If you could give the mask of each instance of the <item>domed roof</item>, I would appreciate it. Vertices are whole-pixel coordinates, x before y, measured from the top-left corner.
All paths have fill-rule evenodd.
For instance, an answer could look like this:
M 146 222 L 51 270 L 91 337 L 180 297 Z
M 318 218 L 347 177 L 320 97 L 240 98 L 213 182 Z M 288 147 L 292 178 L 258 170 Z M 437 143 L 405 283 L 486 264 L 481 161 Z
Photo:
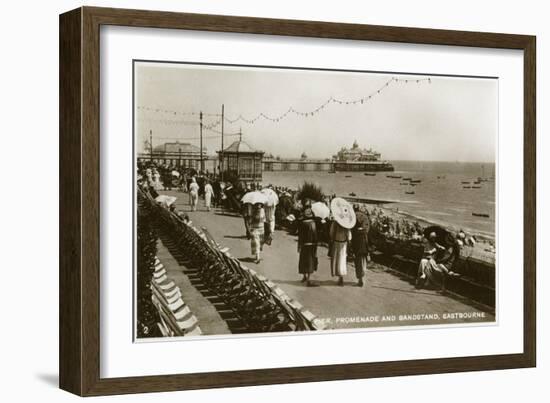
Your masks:
M 174 142 L 168 142 L 158 145 L 154 147 L 154 152 L 171 153 L 177 152 L 188 153 L 200 153 L 200 148 L 192 144 L 187 142 L 182 142 L 176 141 Z M 203 146 L 203 152 L 206 152 L 206 148 Z
M 240 140 L 236 140 L 224 150 L 224 152 L 243 153 L 254 153 L 263 152 L 252 148 L 249 144 L 244 141 Z

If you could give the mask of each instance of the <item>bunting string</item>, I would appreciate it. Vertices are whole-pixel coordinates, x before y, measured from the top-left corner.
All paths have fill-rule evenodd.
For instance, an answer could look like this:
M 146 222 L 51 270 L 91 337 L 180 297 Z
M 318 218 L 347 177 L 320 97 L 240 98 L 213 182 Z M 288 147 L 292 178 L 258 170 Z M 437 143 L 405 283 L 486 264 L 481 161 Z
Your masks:
M 155 136 L 155 140 L 171 140 L 176 141 L 189 140 L 200 140 L 200 136 L 194 137 L 159 137 Z M 220 138 L 221 132 L 219 132 L 220 135 L 212 135 L 202 136 L 203 140 L 208 139 L 218 139 Z M 242 134 L 240 132 L 234 133 L 225 133 L 224 131 L 224 137 L 239 136 Z
M 431 78 L 417 79 L 401 79 L 396 77 L 392 77 L 380 87 L 371 93 L 361 98 L 344 100 L 346 99 L 339 99 L 332 96 L 330 97 L 316 108 L 308 111 L 300 111 L 291 106 L 283 114 L 276 116 L 270 116 L 264 113 L 260 113 L 252 118 L 247 118 L 242 115 L 240 115 L 233 119 L 225 117 L 225 122 L 232 124 L 241 121 L 249 124 L 253 124 L 260 119 L 264 119 L 273 122 L 279 122 L 291 114 L 304 117 L 314 116 L 323 110 L 331 104 L 350 105 L 364 104 L 366 103 L 381 93 L 393 83 L 407 83 L 411 82 L 416 83 L 431 83 Z
M 411 83 L 426 83 L 431 84 L 431 78 L 413 79 L 415 78 L 402 78 L 392 77 L 376 90 L 360 98 L 350 99 L 343 99 L 332 96 L 315 108 L 307 111 L 295 109 L 292 105 L 282 114 L 273 116 L 262 112 L 253 117 L 246 117 L 241 114 L 234 118 L 224 117 L 224 121 L 230 124 L 241 122 L 249 124 L 253 124 L 261 119 L 276 123 L 280 122 L 290 115 L 302 117 L 311 117 L 319 113 L 327 108 L 332 104 L 343 105 L 361 105 L 367 103 L 379 95 L 390 86 L 400 83 L 404 84 Z M 145 106 L 138 106 L 137 110 L 166 114 L 170 115 L 199 116 L 201 112 L 188 112 L 164 109 Z M 167 125 L 177 125 L 198 126 L 200 122 L 183 119 L 179 120 L 143 118 L 139 120 L 157 123 Z M 214 128 L 221 124 L 221 114 L 211 113 L 203 113 L 203 117 L 218 117 L 218 120 L 207 125 L 203 124 L 203 128 L 215 132 Z M 221 130 L 216 133 L 221 134 Z
M 199 126 L 201 121 L 177 120 L 158 119 L 148 118 L 141 118 L 137 120 L 141 122 L 163 124 L 161 125 L 172 126 L 177 125 L 177 126 L 181 125 L 188 126 Z M 211 130 L 221 124 L 221 118 L 217 121 L 207 125 L 203 123 L 203 129 L 207 130 Z
M 188 112 L 175 110 L 171 110 L 146 106 L 137 106 L 137 109 L 150 112 L 162 113 L 164 114 L 186 116 L 199 116 L 201 112 Z M 219 117 L 222 115 L 218 113 L 203 113 L 203 116 L 212 117 Z

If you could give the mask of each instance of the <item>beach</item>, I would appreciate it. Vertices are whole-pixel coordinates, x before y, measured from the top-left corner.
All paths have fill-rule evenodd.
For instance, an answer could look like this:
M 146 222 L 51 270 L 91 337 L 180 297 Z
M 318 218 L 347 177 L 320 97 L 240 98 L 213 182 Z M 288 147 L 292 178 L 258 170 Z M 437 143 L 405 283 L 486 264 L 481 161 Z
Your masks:
M 299 172 L 263 172 L 263 185 L 269 184 L 298 188 L 305 181 L 313 182 L 321 187 L 326 194 L 335 194 L 339 196 L 348 196 L 353 193 L 358 197 L 392 201 L 383 205 L 386 210 L 402 214 L 404 218 L 441 225 L 457 231 L 461 229 L 489 240 L 495 240 L 495 180 L 488 180 L 476 185 L 475 181 L 484 174 L 489 178 L 494 172 L 494 164 L 482 163 L 435 162 L 415 161 L 392 161 L 396 172 L 379 172 L 372 176 L 359 172 L 338 172 L 334 173 L 305 171 Z M 410 178 L 421 181 L 412 186 L 403 178 Z M 476 217 L 471 213 L 481 213 L 489 217 Z M 399 176 L 402 178 L 391 178 L 387 176 Z M 415 192 L 409 195 L 405 192 Z

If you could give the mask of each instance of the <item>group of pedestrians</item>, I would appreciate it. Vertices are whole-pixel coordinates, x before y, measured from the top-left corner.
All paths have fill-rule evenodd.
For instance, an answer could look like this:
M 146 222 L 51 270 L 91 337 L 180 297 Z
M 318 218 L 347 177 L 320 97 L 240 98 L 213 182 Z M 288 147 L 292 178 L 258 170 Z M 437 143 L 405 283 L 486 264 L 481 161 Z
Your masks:
M 368 235 L 369 225 L 368 216 L 360 211 L 359 205 L 354 205 L 356 216 L 355 225 L 350 229 L 343 226 L 335 220 L 331 220 L 329 238 L 329 251 L 331 276 L 338 278 L 337 284 L 344 287 L 344 278 L 348 273 L 348 256 L 351 252 L 354 256 L 355 273 L 357 280 L 357 286 L 363 287 L 368 261 L 370 260 Z M 317 222 L 311 208 L 307 204 L 298 224 L 298 245 L 299 261 L 298 265 L 299 273 L 303 275 L 302 280 L 308 286 L 316 286 L 319 284 L 311 280 L 311 276 L 318 268 L 317 250 L 319 242 L 319 236 Z
M 198 206 L 199 194 L 200 188 L 195 177 L 191 177 L 191 182 L 188 187 L 189 197 L 189 204 L 192 211 L 196 211 Z M 207 211 L 211 210 L 212 201 L 214 197 L 214 191 L 212 186 L 209 180 L 206 180 L 204 184 L 204 190 L 203 188 L 204 195 L 205 207 Z
M 348 273 L 348 255 L 353 254 L 357 286 L 363 287 L 368 261 L 370 260 L 368 234 L 370 226 L 368 214 L 361 212 L 358 205 L 353 206 L 355 221 L 352 228 L 347 228 L 331 217 L 320 219 L 313 213 L 311 201 L 305 200 L 300 214 L 297 218 L 297 228 L 298 240 L 297 244 L 298 258 L 298 271 L 302 276 L 301 281 L 310 287 L 319 286 L 318 282 L 313 281 L 312 276 L 319 268 L 318 248 L 321 243 L 321 227 L 328 218 L 329 222 L 329 242 L 328 255 L 330 259 L 330 271 L 332 276 L 337 278 L 338 286 L 344 286 L 344 279 Z M 259 263 L 262 259 L 261 253 L 265 244 L 270 245 L 275 231 L 275 208 L 261 203 L 243 203 L 241 212 L 244 221 L 246 236 L 250 241 L 251 253 L 254 262 Z

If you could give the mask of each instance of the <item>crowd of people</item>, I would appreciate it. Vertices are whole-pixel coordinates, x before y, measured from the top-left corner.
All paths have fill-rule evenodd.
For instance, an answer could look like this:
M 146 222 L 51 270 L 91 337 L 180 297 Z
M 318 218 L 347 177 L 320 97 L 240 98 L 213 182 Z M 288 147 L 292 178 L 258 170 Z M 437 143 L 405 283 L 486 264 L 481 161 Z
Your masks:
M 318 253 L 318 247 L 323 244 L 328 246 L 331 275 L 337 278 L 337 284 L 343 287 L 348 268 L 348 255 L 353 257 L 358 287 L 363 287 L 368 260 L 370 261 L 370 248 L 368 235 L 370 227 L 368 213 L 362 212 L 359 205 L 353 205 L 357 219 L 354 226 L 350 229 L 344 227 L 329 216 L 323 218 L 315 215 L 312 209 L 313 200 L 295 200 L 287 206 L 287 210 L 282 214 L 284 218 L 280 224 L 290 224 L 289 230 L 297 234 L 298 273 L 302 275 L 301 281 L 311 287 L 319 285 L 311 277 L 318 269 L 319 264 Z M 262 259 L 261 254 L 264 244 L 270 245 L 273 240 L 278 207 L 268 206 L 263 203 L 243 203 L 242 212 L 246 235 L 251 240 L 251 252 L 255 262 L 259 263 Z M 278 193 L 280 201 L 286 197 L 292 198 L 294 192 L 289 189 L 282 189 L 274 187 L 268 187 Z M 260 187 L 248 187 L 248 191 L 254 191 Z
M 250 242 L 250 248 L 253 261 L 257 263 L 261 262 L 264 245 L 272 245 L 276 228 L 282 227 L 298 238 L 298 272 L 307 286 L 318 286 L 311 276 L 319 269 L 318 246 L 328 246 L 331 275 L 337 279 L 337 284 L 343 287 L 348 271 L 348 260 L 352 261 L 355 268 L 356 285 L 362 287 L 373 246 L 369 239 L 371 231 L 393 239 L 425 241 L 424 255 L 419 264 L 418 275 L 416 283 L 417 287 L 438 287 L 444 290 L 446 277 L 456 275 L 452 270 L 453 264 L 460 254 L 460 248 L 469 240 L 461 230 L 455 238 L 456 242 L 449 246 L 443 246 L 436 242 L 434 234 L 426 235 L 422 226 L 417 222 L 389 215 L 382 209 L 374 207 L 370 210 L 358 204 L 353 205 L 356 221 L 353 228 L 344 228 L 331 216 L 317 217 L 312 209 L 313 202 L 322 202 L 328 207 L 335 194 L 316 201 L 301 197 L 299 190 L 280 186 L 265 186 L 278 196 L 277 204 L 257 203 L 242 203 L 241 199 L 249 192 L 263 191 L 262 184 L 239 182 L 234 184 L 221 182 L 209 174 L 202 174 L 190 169 L 177 168 L 169 165 L 139 164 L 138 169 L 138 184 L 155 198 L 160 190 L 170 190 L 175 189 L 188 194 L 190 210 L 195 212 L 202 196 L 206 212 L 218 206 L 224 210 L 241 213 L 244 223 L 245 236 Z M 189 215 L 181 213 L 183 221 L 189 221 Z M 175 205 L 170 205 L 170 209 L 175 212 Z

